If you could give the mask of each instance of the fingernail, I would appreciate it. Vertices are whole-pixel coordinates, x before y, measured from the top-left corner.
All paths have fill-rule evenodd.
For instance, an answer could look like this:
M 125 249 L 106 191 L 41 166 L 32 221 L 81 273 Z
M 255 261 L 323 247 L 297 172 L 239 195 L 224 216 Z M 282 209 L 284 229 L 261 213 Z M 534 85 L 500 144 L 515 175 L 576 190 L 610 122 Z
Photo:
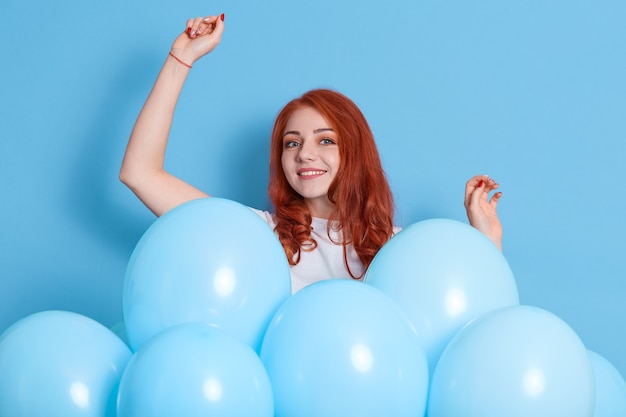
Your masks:
M 477 188 L 478 188 L 482 187 L 484 183 L 483 180 L 480 180 L 477 186 Z
M 191 31 L 191 27 L 188 27 L 187 30 L 187 31 L 190 35 Z
M 220 16 L 220 18 L 223 22 L 225 18 L 225 14 L 223 12 Z

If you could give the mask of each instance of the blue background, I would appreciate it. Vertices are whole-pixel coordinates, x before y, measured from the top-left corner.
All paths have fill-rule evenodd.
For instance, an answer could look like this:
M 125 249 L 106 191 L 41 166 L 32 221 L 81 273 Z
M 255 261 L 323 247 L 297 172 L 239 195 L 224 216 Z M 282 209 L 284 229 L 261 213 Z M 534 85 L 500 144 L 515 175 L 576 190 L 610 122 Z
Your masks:
M 399 226 L 436 216 L 465 220 L 462 202 L 465 181 L 475 173 L 485 173 L 498 180 L 504 193 L 499 209 L 505 230 L 504 251 L 516 278 L 522 303 L 548 309 L 570 324 L 588 348 L 600 353 L 626 375 L 626 269 L 624 265 L 626 148 L 626 3 L 620 0 L 574 1 L 336 1 L 297 2 L 290 0 L 224 2 L 145 0 L 82 1 L 4 0 L 0 17 L 0 176 L 3 188 L 0 209 L 0 332 L 27 314 L 48 309 L 64 309 L 84 314 L 110 326 L 121 321 L 121 292 L 126 264 L 136 243 L 155 217 L 118 181 L 119 168 L 130 130 L 175 37 L 183 29 L 187 16 L 226 13 L 226 31 L 218 50 L 194 66 L 179 103 L 166 162 L 168 170 L 213 195 L 265 209 L 269 134 L 275 114 L 286 101 L 312 87 L 330 87 L 344 92 L 358 104 L 370 121 L 396 198 Z

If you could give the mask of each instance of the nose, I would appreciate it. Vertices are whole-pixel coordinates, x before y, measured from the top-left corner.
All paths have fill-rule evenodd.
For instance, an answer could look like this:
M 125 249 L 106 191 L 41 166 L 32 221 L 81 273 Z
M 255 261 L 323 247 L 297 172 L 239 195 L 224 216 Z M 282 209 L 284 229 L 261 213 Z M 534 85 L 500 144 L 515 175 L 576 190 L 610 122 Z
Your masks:
M 312 141 L 304 141 L 301 145 L 297 156 L 299 161 L 311 161 L 316 159 L 317 153 L 314 144 L 310 143 Z

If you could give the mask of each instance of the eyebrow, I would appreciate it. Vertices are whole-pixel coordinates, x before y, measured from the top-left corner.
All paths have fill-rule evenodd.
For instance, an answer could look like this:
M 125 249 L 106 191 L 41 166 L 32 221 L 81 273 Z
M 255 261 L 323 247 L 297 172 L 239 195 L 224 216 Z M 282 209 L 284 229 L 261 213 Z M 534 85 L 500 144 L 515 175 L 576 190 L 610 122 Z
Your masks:
M 316 134 L 324 132 L 333 132 L 335 131 L 331 128 L 318 128 L 313 131 L 314 134 Z M 301 136 L 301 133 L 298 131 L 288 131 L 283 134 L 283 138 L 288 135 L 291 134 L 299 136 Z

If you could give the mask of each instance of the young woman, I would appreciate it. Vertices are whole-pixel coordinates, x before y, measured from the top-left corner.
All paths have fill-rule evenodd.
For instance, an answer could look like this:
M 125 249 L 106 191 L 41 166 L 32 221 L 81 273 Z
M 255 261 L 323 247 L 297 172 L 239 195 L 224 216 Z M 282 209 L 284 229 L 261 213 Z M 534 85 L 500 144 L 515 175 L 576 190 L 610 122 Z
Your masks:
M 364 116 L 355 104 L 345 96 L 332 90 L 312 90 L 288 103 L 277 116 L 271 139 L 269 194 L 274 208 L 274 213 L 255 210 L 276 232 L 291 266 L 292 288 L 294 292 L 313 282 L 331 278 L 361 278 L 377 252 L 398 230 L 393 224 L 393 198 L 382 167 L 372 133 Z M 186 77 L 193 63 L 210 52 L 219 44 L 224 28 L 224 14 L 219 16 L 200 17 L 188 20 L 185 31 L 177 37 L 152 90 L 137 120 L 129 141 L 119 177 L 158 217 L 184 202 L 210 196 L 164 170 L 165 150 L 176 104 Z M 479 175 L 466 182 L 465 205 L 470 223 L 488 237 L 501 249 L 502 228 L 495 210 L 501 193 L 497 192 L 489 199 L 490 192 L 498 188 L 498 184 L 487 176 Z

